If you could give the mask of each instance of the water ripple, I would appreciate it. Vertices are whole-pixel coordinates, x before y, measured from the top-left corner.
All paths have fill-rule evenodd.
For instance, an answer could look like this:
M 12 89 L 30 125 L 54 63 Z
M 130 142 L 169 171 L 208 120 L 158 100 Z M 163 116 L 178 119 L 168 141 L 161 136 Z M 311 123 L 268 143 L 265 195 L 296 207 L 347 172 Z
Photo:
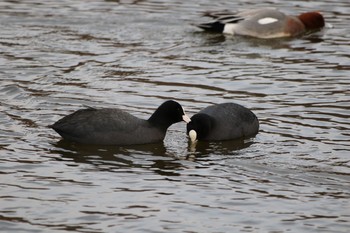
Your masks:
M 347 232 L 350 226 L 349 199 L 350 149 L 349 49 L 348 2 L 330 0 L 320 3 L 297 1 L 287 5 L 283 2 L 273 4 L 289 12 L 298 12 L 317 9 L 323 12 L 330 26 L 321 32 L 294 39 L 263 40 L 226 36 L 203 32 L 190 25 L 203 20 L 200 13 L 206 10 L 235 9 L 248 8 L 253 5 L 247 1 L 236 3 L 221 0 L 214 3 L 206 0 L 197 2 L 179 1 L 79 1 L 4 1 L 0 3 L 0 146 L 1 203 L 0 226 L 5 232 L 40 232 L 55 231 L 100 232 L 120 231 L 147 232 L 266 232 L 287 231 L 310 232 Z M 236 102 L 253 109 L 260 121 L 260 133 L 252 139 L 221 142 L 200 142 L 194 147 L 190 145 L 185 134 L 185 125 L 181 123 L 171 126 L 163 143 L 125 147 L 99 147 L 60 141 L 60 137 L 46 126 L 85 105 L 100 107 L 117 107 L 145 119 L 166 99 L 177 99 L 190 115 L 211 104 L 225 102 Z M 270 2 L 263 2 L 261 6 L 270 6 Z

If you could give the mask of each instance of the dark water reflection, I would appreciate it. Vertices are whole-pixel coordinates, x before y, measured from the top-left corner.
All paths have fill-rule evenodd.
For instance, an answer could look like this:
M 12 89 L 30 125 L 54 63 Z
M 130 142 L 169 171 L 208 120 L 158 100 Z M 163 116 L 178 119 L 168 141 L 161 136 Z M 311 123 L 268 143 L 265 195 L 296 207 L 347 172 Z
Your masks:
M 53 144 L 54 147 L 50 153 L 62 155 L 55 159 L 59 161 L 72 160 L 77 163 L 86 163 L 98 166 L 102 164 L 105 169 L 106 165 L 110 165 L 109 169 L 114 169 L 131 167 L 158 168 L 160 171 L 165 170 L 173 170 L 182 169 L 181 160 L 187 160 L 191 161 L 202 160 L 214 153 L 221 156 L 234 156 L 239 157 L 238 151 L 248 147 L 253 144 L 253 139 L 244 139 L 246 140 L 241 140 L 217 142 L 198 142 L 194 144 L 189 142 L 188 141 L 187 150 L 180 153 L 171 151 L 171 147 L 168 151 L 166 147 L 163 143 L 141 145 L 125 146 L 120 147 L 112 146 L 99 146 L 79 144 L 63 140 Z M 146 159 L 147 154 L 150 158 Z M 242 155 L 246 159 L 246 155 Z
M 256 7 L 256 2 L 202 1 L 44 1 L 1 1 L 0 6 L 0 200 L 0 225 L 3 232 L 165 232 L 347 232 L 350 227 L 350 142 L 350 88 L 349 5 L 347 1 L 313 1 L 273 2 L 274 6 L 289 12 L 320 10 L 325 16 L 329 26 L 323 31 L 294 39 L 261 40 L 204 33 L 189 24 L 203 20 L 199 12 L 210 9 L 231 9 Z M 185 125 L 180 123 L 171 127 L 163 143 L 124 147 L 95 147 L 60 141 L 60 137 L 46 126 L 85 105 L 101 107 L 118 107 L 145 119 L 166 99 L 177 99 L 191 115 L 210 104 L 233 101 L 251 108 L 259 117 L 261 129 L 257 136 L 247 140 L 220 142 L 200 142 L 193 148 L 185 135 Z M 262 1 L 260 6 L 271 6 L 272 2 Z

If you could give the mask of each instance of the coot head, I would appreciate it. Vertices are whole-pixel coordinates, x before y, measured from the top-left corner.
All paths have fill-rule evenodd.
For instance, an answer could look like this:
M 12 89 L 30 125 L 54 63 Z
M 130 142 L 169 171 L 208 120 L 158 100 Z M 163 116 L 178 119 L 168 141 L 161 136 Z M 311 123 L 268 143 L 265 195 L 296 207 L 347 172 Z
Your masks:
M 196 114 L 191 117 L 191 121 L 187 124 L 187 133 L 189 136 L 192 142 L 196 142 L 195 141 L 204 139 L 210 132 L 211 129 L 213 125 L 213 122 L 210 116 L 206 114 L 199 113 L 197 114 Z
M 161 128 L 166 129 L 171 125 L 178 122 L 183 121 L 187 123 L 191 121 L 189 117 L 185 114 L 183 107 L 177 102 L 172 100 L 169 100 L 160 105 L 157 109 L 148 120 L 151 124 L 157 127 Z

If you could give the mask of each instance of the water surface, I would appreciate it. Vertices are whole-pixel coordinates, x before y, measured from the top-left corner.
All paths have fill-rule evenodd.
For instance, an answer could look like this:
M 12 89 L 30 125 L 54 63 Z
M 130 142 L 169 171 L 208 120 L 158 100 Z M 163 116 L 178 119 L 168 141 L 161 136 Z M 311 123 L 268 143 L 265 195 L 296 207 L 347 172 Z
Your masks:
M 350 6 L 346 0 L 314 2 L 297 1 L 272 3 L 287 13 L 320 10 L 328 23 L 326 30 L 294 39 L 262 40 L 226 36 L 202 32 L 190 24 L 206 20 L 199 13 L 206 10 L 237 9 L 272 5 L 268 0 L 257 5 L 247 1 L 234 2 L 224 1 L 104 1 L 100 0 L 82 1 L 5 1 L 0 2 L 0 187 L 0 227 L 5 232 L 242 232 L 347 232 L 350 228 L 350 121 L 350 59 L 349 34 Z M 60 136 L 46 126 L 85 105 L 100 107 L 117 107 L 145 119 L 166 99 L 174 99 L 181 103 L 190 116 L 211 103 L 236 102 L 253 110 L 260 120 L 261 128 L 257 136 L 248 140 L 202 143 L 193 149 L 188 143 L 183 122 L 169 128 L 164 143 L 125 147 L 96 147 L 60 141 Z

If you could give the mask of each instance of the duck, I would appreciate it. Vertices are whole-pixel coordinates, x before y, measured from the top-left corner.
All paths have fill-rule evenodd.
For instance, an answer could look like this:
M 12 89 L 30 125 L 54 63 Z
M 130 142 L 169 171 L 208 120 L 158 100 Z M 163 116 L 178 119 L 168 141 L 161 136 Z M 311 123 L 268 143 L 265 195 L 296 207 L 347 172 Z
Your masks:
M 177 102 L 173 100 L 168 100 L 161 104 L 147 120 L 136 117 L 123 110 L 116 108 L 97 108 L 89 107 L 78 110 L 71 114 L 66 116 L 49 126 L 54 130 L 64 139 L 70 141 L 84 144 L 99 145 L 114 145 L 118 146 L 127 145 L 158 143 L 164 140 L 167 130 L 172 124 L 183 121 L 189 124 L 190 118 L 186 115 L 182 106 Z
M 246 10 L 234 13 L 229 11 L 217 11 L 204 13 L 204 16 L 212 17 L 215 21 L 200 24 L 196 24 L 196 26 L 207 31 L 217 32 L 232 35 L 238 35 L 266 39 L 274 38 L 295 37 L 310 31 L 316 31 L 322 29 L 325 25 L 325 20 L 322 14 L 316 11 L 303 13 L 297 16 L 288 15 L 275 8 L 268 7 L 266 8 L 254 9 Z
M 217 141 L 232 140 L 251 137 L 257 134 L 259 129 L 259 121 L 256 115 L 249 109 L 239 104 L 230 102 L 228 103 L 216 104 L 206 107 L 191 117 L 191 121 L 187 125 L 187 133 L 192 143 L 196 143 L 198 141 Z

